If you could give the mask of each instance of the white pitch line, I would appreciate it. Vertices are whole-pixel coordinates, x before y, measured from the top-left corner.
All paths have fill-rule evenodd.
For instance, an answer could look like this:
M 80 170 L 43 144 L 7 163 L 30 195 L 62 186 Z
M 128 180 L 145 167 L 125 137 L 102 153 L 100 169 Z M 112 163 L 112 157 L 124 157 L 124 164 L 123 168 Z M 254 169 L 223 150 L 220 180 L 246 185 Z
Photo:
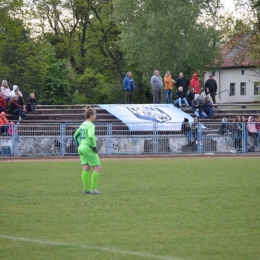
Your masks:
M 183 258 L 179 258 L 170 256 L 164 256 L 154 255 L 150 253 L 143 252 L 129 251 L 125 251 L 103 247 L 88 245 L 84 244 L 72 243 L 59 242 L 44 240 L 40 240 L 36 239 L 19 237 L 3 235 L 0 235 L 0 239 L 9 239 L 9 240 L 26 242 L 54 246 L 60 246 L 75 247 L 84 248 L 82 249 L 97 250 L 102 251 L 119 254 L 131 255 L 136 256 L 153 259 L 166 260 L 184 260 Z

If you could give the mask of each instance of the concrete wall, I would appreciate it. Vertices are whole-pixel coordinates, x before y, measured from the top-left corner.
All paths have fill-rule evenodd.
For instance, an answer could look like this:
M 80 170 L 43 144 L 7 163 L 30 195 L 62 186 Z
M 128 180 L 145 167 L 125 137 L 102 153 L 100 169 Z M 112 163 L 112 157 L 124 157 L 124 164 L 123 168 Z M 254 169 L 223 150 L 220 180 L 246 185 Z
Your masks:
M 230 69 L 222 69 L 218 72 L 216 72 L 214 78 L 217 82 L 218 86 L 218 90 L 219 92 L 223 91 L 227 89 L 230 90 L 230 83 L 235 83 L 235 96 L 229 96 L 229 92 L 224 92 L 217 96 L 217 103 L 222 103 L 249 102 L 260 101 L 260 95 L 254 95 L 254 82 L 260 82 L 260 69 L 254 68 L 251 69 L 247 68 L 232 68 Z M 240 95 L 240 83 L 246 83 L 246 95 Z M 204 76 L 204 83 L 209 77 L 210 72 L 207 72 Z M 242 69 L 245 72 L 242 75 Z

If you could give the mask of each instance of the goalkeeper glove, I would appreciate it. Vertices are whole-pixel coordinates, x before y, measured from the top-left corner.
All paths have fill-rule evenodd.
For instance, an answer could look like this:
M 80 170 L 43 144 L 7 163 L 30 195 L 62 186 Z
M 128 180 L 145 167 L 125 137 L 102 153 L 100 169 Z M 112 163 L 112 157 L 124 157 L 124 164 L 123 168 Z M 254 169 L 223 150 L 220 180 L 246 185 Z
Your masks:
M 95 147 L 90 146 L 92 150 L 94 153 L 98 153 L 97 148 Z

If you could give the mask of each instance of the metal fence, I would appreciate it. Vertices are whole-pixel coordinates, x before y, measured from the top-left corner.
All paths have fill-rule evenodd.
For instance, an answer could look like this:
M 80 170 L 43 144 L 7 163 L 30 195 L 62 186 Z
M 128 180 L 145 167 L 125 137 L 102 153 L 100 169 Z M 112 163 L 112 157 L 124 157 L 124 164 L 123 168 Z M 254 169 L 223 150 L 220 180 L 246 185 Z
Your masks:
M 129 124 L 117 123 L 102 123 L 96 124 L 97 147 L 100 155 L 140 155 L 149 154 L 153 155 L 158 154 L 176 154 L 235 153 L 256 153 L 260 152 L 260 131 L 253 133 L 248 132 L 248 123 L 188 123 L 189 127 L 185 131 L 182 127 L 183 122 L 178 123 L 165 123 L 161 124 L 155 123 L 133 123 Z M 80 124 L 70 123 L 53 123 L 51 124 L 17 124 L 13 125 L 12 131 L 5 135 L 0 137 L 1 156 L 5 156 L 9 155 L 16 156 L 56 156 L 77 155 L 77 147 L 73 139 L 73 135 Z

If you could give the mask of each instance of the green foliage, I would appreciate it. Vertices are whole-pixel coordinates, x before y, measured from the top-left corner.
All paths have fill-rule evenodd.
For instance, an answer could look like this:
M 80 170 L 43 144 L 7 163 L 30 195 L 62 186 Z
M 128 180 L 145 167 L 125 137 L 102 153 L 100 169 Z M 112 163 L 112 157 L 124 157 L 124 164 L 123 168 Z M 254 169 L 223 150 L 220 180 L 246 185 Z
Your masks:
M 13 163 L 2 159 L 0 175 L 1 202 L 0 229 L 0 259 L 17 259 L 21 260 L 34 259 L 46 260 L 97 259 L 129 260 L 170 259 L 217 260 L 222 259 L 235 260 L 258 259 L 260 254 L 259 240 L 260 216 L 259 200 L 260 192 L 259 158 L 215 158 L 143 159 L 102 161 L 103 174 L 100 175 L 98 189 L 102 191 L 103 195 L 82 195 L 81 170 L 80 160 L 68 161 L 65 157 L 63 161 L 26 161 Z

